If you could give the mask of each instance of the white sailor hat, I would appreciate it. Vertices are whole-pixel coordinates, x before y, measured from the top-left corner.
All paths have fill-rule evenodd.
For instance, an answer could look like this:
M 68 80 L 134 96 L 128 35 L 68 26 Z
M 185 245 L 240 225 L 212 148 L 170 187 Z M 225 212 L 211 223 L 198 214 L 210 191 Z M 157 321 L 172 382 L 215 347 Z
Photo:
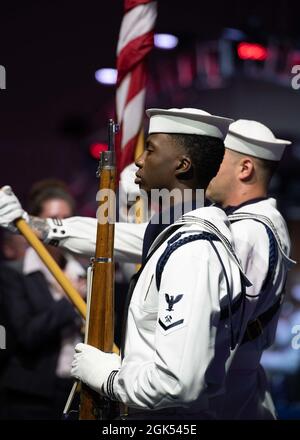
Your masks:
M 287 140 L 277 139 L 269 128 L 262 124 L 256 121 L 240 119 L 232 123 L 229 127 L 228 133 L 224 141 L 225 147 L 243 154 L 250 155 L 259 158 L 274 161 L 279 161 L 283 154 L 286 146 L 291 144 L 291 142 Z
M 227 133 L 229 125 L 234 121 L 232 119 L 216 116 L 202 110 L 191 108 L 185 108 L 179 109 L 175 108 L 169 109 L 163 109 L 154 108 L 146 110 L 146 114 L 150 119 L 148 134 L 157 133 L 180 134 L 191 134 L 212 136 L 217 138 L 224 139 Z

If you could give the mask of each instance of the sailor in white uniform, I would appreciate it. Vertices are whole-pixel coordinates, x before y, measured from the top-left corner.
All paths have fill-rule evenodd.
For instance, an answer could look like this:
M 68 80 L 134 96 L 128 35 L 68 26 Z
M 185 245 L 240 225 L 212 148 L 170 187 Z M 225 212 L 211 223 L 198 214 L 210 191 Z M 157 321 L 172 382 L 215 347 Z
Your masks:
M 294 262 L 290 258 L 290 239 L 286 224 L 276 206 L 276 200 L 267 196 L 269 182 L 283 154 L 285 147 L 291 143 L 285 140 L 276 139 L 272 132 L 264 125 L 255 121 L 239 120 L 231 124 L 224 143 L 226 148 L 224 158 L 218 174 L 211 182 L 205 195 L 223 208 L 229 217 L 236 250 L 247 276 L 252 281 L 252 286 L 248 287 L 245 305 L 245 318 L 249 322 L 243 342 L 238 350 L 227 378 L 227 388 L 231 389 L 230 400 L 220 398 L 220 414 L 221 418 L 250 419 L 271 419 L 276 417 L 274 406 L 268 390 L 265 374 L 260 362 L 263 351 L 273 344 L 288 270 Z
M 224 212 L 215 206 L 189 212 L 162 231 L 152 244 L 136 280 L 129 305 L 123 357 L 103 352 L 85 344 L 80 344 L 76 346 L 71 374 L 98 392 L 126 404 L 137 413 L 145 419 L 160 417 L 202 419 L 218 417 L 210 399 L 224 394 L 227 373 L 245 329 L 242 308 L 232 317 L 231 304 L 240 297 L 247 282 L 234 251 L 228 221 Z M 146 143 L 146 149 L 136 163 L 139 168 L 136 179 L 144 190 L 159 189 L 178 190 L 193 189 L 193 198 L 198 187 L 206 188 L 211 179 L 217 172 L 223 157 L 223 137 L 231 121 L 194 110 L 157 110 L 151 110 L 149 133 Z
M 221 397 L 215 398 L 213 404 L 217 411 L 217 418 L 245 418 L 258 419 L 275 418 L 275 410 L 268 392 L 264 373 L 259 363 L 262 352 L 272 344 L 277 323 L 280 303 L 287 270 L 291 262 L 288 258 L 290 250 L 289 236 L 284 220 L 276 208 L 276 200 L 267 198 L 268 183 L 288 141 L 277 140 L 268 128 L 254 121 L 237 121 L 231 125 L 225 141 L 225 156 L 217 177 L 212 180 L 207 192 L 208 197 L 222 206 L 229 215 L 236 249 L 248 277 L 253 283 L 252 287 L 247 288 L 247 299 L 244 303 L 245 320 L 251 321 L 242 344 L 238 349 L 233 363 L 226 378 L 227 392 Z M 64 224 L 54 234 L 50 224 L 42 231 L 49 241 L 55 239 L 61 245 L 78 252 L 85 252 L 92 255 L 95 247 L 96 220 L 77 218 L 64 220 Z M 145 225 L 116 224 L 116 232 L 115 255 L 118 260 L 140 262 Z M 7 216 L 7 224 L 23 212 L 14 194 L 6 198 L 3 193 L 0 197 L 0 211 Z M 239 310 L 241 304 L 236 303 L 234 309 Z

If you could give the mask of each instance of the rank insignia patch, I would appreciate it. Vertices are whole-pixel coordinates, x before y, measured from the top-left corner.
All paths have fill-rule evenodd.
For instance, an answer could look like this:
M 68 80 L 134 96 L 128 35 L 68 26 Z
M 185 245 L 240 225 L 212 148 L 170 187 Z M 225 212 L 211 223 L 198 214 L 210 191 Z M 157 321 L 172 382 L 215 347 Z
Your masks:
M 167 325 L 164 324 L 161 320 L 162 319 L 159 319 L 159 323 L 162 328 L 166 331 L 170 329 L 180 325 L 181 324 L 183 324 L 184 320 L 182 319 L 175 322 L 171 324 Z
M 168 308 L 166 310 L 170 312 L 173 311 L 174 311 L 173 306 L 181 300 L 183 296 L 181 293 L 181 295 L 177 295 L 174 299 L 174 296 L 172 295 L 165 294 L 165 297 L 168 304 Z
M 162 308 L 158 322 L 160 327 L 164 334 L 170 333 L 173 329 L 177 329 L 184 324 L 184 316 L 185 301 L 181 301 L 184 297 L 184 294 L 173 295 L 165 293 L 167 294 L 164 294 L 165 300 L 167 304 L 167 308 Z M 165 311 L 169 312 L 166 315 Z

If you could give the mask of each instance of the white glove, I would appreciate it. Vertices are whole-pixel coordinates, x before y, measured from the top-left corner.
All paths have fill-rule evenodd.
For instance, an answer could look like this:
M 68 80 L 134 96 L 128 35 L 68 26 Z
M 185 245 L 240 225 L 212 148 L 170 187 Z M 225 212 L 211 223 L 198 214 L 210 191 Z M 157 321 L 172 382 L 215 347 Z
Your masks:
M 98 349 L 87 344 L 80 343 L 75 346 L 75 352 L 72 364 L 71 373 L 72 377 L 80 380 L 97 392 L 101 394 L 110 394 L 107 389 L 107 382 L 111 374 L 112 373 L 121 368 L 121 357 L 114 353 L 106 353 Z
M 29 221 L 29 217 L 27 213 L 23 209 L 18 199 L 13 192 L 10 186 L 5 186 L 0 189 L 0 226 L 8 229 L 13 232 L 17 232 L 17 228 L 15 226 L 13 222 L 19 218 L 23 218 L 27 222 Z

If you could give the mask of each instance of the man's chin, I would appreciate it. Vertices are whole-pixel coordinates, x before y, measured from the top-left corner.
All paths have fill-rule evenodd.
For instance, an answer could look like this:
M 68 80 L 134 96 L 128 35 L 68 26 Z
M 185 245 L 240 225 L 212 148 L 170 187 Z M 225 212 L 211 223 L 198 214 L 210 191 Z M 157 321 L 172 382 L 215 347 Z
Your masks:
M 144 181 L 139 177 L 137 176 L 135 179 L 135 185 L 136 183 L 139 187 L 139 189 L 147 192 L 148 191 L 147 186 L 146 186 Z
M 219 203 L 219 199 L 216 194 L 214 194 L 211 190 L 210 192 L 207 188 L 207 191 L 205 193 L 205 199 L 209 201 L 212 204 L 217 204 Z
M 205 192 L 205 198 L 212 202 L 213 202 L 213 196 L 212 192 L 211 192 L 209 187 L 208 187 Z
M 150 192 L 150 190 L 146 184 L 144 183 L 146 182 L 141 181 L 139 184 L 140 191 L 141 190 L 145 192 L 148 193 Z

